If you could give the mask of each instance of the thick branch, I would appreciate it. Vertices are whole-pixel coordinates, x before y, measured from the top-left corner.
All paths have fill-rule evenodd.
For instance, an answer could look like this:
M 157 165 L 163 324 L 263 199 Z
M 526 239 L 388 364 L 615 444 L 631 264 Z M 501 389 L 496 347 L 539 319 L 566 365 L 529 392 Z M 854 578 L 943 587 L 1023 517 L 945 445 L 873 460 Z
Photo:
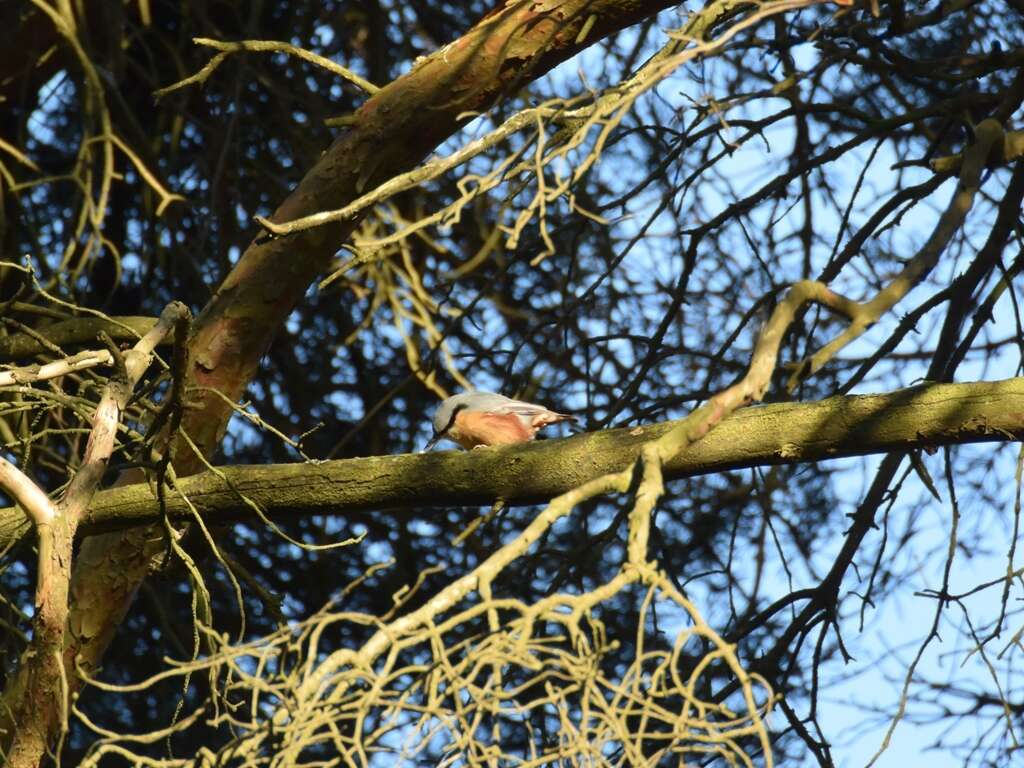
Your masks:
M 56 515 L 56 510 L 52 501 L 27 475 L 0 455 L 0 488 L 20 505 L 24 512 L 26 525 L 30 519 L 37 526 L 50 523 Z M 15 514 L 19 514 L 16 508 L 7 508 Z
M 110 365 L 113 360 L 111 353 L 105 350 L 91 350 L 42 365 L 27 366 L 7 371 L 0 372 L 0 387 L 26 384 L 58 378 L 74 372 L 104 365 Z
M 242 493 L 269 515 L 343 514 L 367 509 L 489 504 L 499 497 L 512 504 L 548 500 L 604 473 L 618 471 L 635 461 L 644 445 L 669 431 L 681 422 L 667 422 L 631 430 L 610 430 L 515 447 L 467 452 L 370 457 L 322 463 L 223 468 L 224 480 L 209 472 L 178 481 L 181 489 L 203 514 L 222 520 L 254 517 L 254 511 L 238 496 Z M 703 439 L 665 463 L 665 478 L 677 478 L 759 465 L 793 463 L 951 444 L 1024 439 L 1024 377 L 996 382 L 923 385 L 882 395 L 835 397 L 811 404 L 779 404 L 742 409 L 723 421 Z M 148 485 L 132 485 L 99 492 L 81 522 L 84 531 L 151 523 L 158 518 L 157 506 Z M 0 508 L 0 550 L 27 528 L 20 511 Z M 189 510 L 178 495 L 170 494 L 167 503 L 170 516 L 188 520 Z
M 116 341 L 128 341 L 133 344 L 152 329 L 157 324 L 157 318 L 130 316 L 105 318 L 95 317 L 79 317 L 59 322 L 37 330 L 38 338 L 25 333 L 18 333 L 0 339 L 0 362 L 5 362 L 30 359 L 34 356 L 52 351 L 48 344 L 60 347 L 70 346 L 78 344 L 95 344 L 98 333 L 105 332 Z
M 350 128 L 336 140 L 269 219 L 279 224 L 345 205 L 394 176 L 414 167 L 474 116 L 589 45 L 675 4 L 675 0 L 542 0 L 538 2 L 511 1 L 502 4 L 459 39 L 419 61 L 409 72 L 378 91 L 360 107 Z M 189 384 L 201 387 L 182 425 L 207 456 L 215 451 L 232 412 L 230 403 L 239 399 L 250 382 L 274 333 L 305 294 L 310 284 L 329 267 L 339 245 L 351 235 L 361 215 L 279 239 L 258 238 L 247 249 L 198 318 L 190 348 L 192 359 Z M 180 476 L 199 470 L 203 463 L 183 447 L 177 454 L 176 469 Z M 577 40 L 583 27 L 592 18 L 585 40 Z M 724 7 L 708 14 L 717 18 L 728 10 Z M 226 398 L 209 393 L 218 389 Z
M 413 167 L 479 112 L 522 87 L 590 44 L 673 5 L 676 0 L 545 0 L 505 3 L 458 40 L 418 62 L 413 69 L 373 95 L 358 111 L 350 128 L 336 140 L 270 218 L 278 223 L 351 202 L 364 192 Z M 249 385 L 274 334 L 305 295 L 310 284 L 329 267 L 339 245 L 349 237 L 358 221 L 339 222 L 287 238 L 267 241 L 264 237 L 250 244 L 197 319 L 189 346 L 189 370 L 186 382 L 190 398 L 181 426 L 205 457 L 214 453 L 233 413 L 231 406 Z M 109 537 L 92 537 L 83 544 L 76 561 L 69 628 L 76 645 L 67 651 L 77 659 L 68 683 L 73 692 L 82 684 L 79 672 L 95 669 L 148 570 L 158 539 L 141 528 Z M 173 467 L 179 477 L 198 471 L 204 463 L 185 443 L 179 443 Z M 590 24 L 585 40 L 579 39 L 586 24 Z

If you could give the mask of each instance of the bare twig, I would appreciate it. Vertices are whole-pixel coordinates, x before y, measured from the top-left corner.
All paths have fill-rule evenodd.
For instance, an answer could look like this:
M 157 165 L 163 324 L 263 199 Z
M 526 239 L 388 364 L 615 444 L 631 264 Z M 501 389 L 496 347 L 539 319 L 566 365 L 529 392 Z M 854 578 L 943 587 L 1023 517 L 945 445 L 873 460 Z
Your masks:
M 153 93 L 158 98 L 188 85 L 203 84 L 230 54 L 247 51 L 256 52 L 282 53 L 300 58 L 341 77 L 352 83 L 368 94 L 375 94 L 381 89 L 348 69 L 337 64 L 331 60 L 290 44 L 278 41 L 252 40 L 229 42 L 197 37 L 192 40 L 195 44 L 209 47 L 219 51 L 199 72 L 174 84 L 157 90 Z
M 110 355 L 118 370 L 105 389 L 93 416 L 93 423 L 80 468 L 56 504 L 7 461 L 0 458 L 0 480 L 33 517 L 38 539 L 38 565 L 35 628 L 31 645 L 22 657 L 16 678 L 6 691 L 0 716 L 0 738 L 11 745 L 6 749 L 8 764 L 17 768 L 37 765 L 48 747 L 50 734 L 56 722 L 61 739 L 66 731 L 69 689 L 62 650 L 65 638 L 74 535 L 83 514 L 98 487 L 112 453 L 121 415 L 136 384 L 151 362 L 154 349 L 172 329 L 180 316 L 189 310 L 175 301 L 167 307 L 154 328 L 122 356 L 112 341 Z

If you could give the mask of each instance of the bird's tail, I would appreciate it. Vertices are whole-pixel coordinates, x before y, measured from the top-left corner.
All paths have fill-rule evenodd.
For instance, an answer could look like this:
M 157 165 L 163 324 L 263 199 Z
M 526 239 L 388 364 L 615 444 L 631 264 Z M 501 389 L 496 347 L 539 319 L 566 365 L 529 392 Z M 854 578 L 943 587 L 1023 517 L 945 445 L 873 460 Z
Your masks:
M 566 421 L 578 423 L 579 419 L 576 415 L 559 413 L 551 411 L 546 411 L 534 418 L 533 423 L 539 427 Z

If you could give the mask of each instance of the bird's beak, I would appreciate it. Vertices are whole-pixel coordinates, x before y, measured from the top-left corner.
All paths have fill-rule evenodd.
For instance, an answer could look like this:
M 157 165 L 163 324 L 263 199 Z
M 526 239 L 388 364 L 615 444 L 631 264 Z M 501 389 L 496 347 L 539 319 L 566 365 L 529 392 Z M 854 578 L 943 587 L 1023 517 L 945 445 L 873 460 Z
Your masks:
M 435 434 L 428 442 L 420 452 L 423 453 L 430 451 L 442 438 L 442 434 Z

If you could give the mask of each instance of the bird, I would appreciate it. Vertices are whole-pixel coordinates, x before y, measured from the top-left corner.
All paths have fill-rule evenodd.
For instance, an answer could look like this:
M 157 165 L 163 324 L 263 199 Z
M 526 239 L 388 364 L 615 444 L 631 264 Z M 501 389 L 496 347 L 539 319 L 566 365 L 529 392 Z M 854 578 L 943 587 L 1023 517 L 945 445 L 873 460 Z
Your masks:
M 514 444 L 532 441 L 539 430 L 548 425 L 564 421 L 576 421 L 576 416 L 554 412 L 544 406 L 513 399 L 495 393 L 480 391 L 471 391 L 449 397 L 440 404 L 433 418 L 434 435 L 422 451 L 428 451 L 442 439 L 448 439 L 467 449 Z

